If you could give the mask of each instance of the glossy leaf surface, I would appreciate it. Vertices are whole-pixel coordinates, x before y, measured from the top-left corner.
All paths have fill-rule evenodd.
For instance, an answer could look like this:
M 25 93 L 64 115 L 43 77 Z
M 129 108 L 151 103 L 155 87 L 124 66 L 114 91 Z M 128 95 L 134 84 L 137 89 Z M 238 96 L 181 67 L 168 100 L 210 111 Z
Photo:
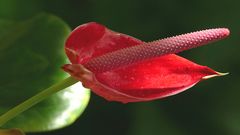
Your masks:
M 1 75 L 0 84 L 0 114 L 2 114 L 14 106 L 18 104 L 42 90 L 61 80 L 65 79 L 67 76 L 60 68 L 61 65 L 66 62 L 66 58 L 63 47 L 66 37 L 70 31 L 69 27 L 60 19 L 54 16 L 45 14 L 41 14 L 31 19 L 21 22 L 17 22 L 2 20 L 0 20 L 0 58 L 1 68 L 0 77 Z M 60 128 L 68 125 L 75 121 L 87 106 L 90 94 L 88 90 L 84 89 L 79 82 L 71 87 L 64 90 L 56 94 L 23 113 L 7 123 L 4 127 L 13 127 L 20 128 L 26 131 L 36 132 L 37 131 L 46 131 Z

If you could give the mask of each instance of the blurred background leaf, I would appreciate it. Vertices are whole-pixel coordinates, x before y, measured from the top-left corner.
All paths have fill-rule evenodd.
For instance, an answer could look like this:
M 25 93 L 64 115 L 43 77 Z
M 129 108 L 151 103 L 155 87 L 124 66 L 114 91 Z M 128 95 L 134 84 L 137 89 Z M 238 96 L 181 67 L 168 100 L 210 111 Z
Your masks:
M 183 33 L 209 28 L 222 27 L 228 27 L 231 31 L 231 35 L 228 39 L 203 47 L 187 51 L 179 54 L 200 64 L 209 66 L 216 70 L 223 72 L 231 72 L 227 76 L 211 79 L 203 82 L 183 93 L 161 100 L 143 103 L 123 104 L 108 102 L 97 96 L 93 95 L 89 106 L 84 115 L 71 126 L 60 130 L 43 134 L 46 135 L 66 135 L 70 133 L 115 135 L 129 135 L 140 134 L 154 135 L 158 134 L 169 135 L 200 135 L 204 134 L 233 135 L 240 135 L 240 84 L 239 72 L 240 65 L 239 60 L 240 56 L 239 35 L 240 24 L 239 19 L 240 6 L 240 1 L 234 0 L 223 1 L 215 0 L 207 0 L 195 1 L 187 0 L 183 1 L 175 0 L 150 0 L 146 1 L 132 0 L 123 0 L 119 1 L 105 0 L 98 1 L 94 0 L 25 0 L 24 2 L 16 0 L 0 0 L 0 17 L 5 18 L 18 20 L 25 19 L 39 12 L 45 11 L 57 15 L 69 24 L 73 28 L 85 22 L 94 21 L 104 24 L 113 30 L 128 34 L 143 40 L 148 41 Z
M 1 65 L 0 80 L 0 114 L 2 114 L 11 108 L 37 93 L 53 84 L 66 78 L 67 76 L 60 68 L 63 64 L 67 62 L 63 47 L 65 39 L 70 31 L 69 27 L 60 19 L 52 15 L 45 14 L 41 14 L 28 20 L 19 22 L 0 20 L 0 61 Z M 6 124 L 5 127 L 15 127 L 20 128 L 27 132 L 45 131 L 52 130 L 67 126 L 75 121 L 87 106 L 90 94 L 89 95 L 89 90 L 85 90 L 80 83 L 74 85 L 59 93 L 54 95 L 36 106 L 20 115 Z

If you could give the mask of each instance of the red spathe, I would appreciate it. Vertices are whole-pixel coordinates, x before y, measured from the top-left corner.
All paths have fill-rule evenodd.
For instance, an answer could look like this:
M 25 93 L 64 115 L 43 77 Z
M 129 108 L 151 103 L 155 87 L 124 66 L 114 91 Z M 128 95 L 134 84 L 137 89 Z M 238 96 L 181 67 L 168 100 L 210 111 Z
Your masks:
M 91 72 L 91 69 L 85 69 L 84 64 L 94 58 L 120 49 L 140 44 L 144 42 L 127 35 L 111 31 L 102 25 L 92 22 L 80 26 L 73 31 L 67 40 L 65 48 L 67 55 L 72 63 L 62 66 L 64 70 L 69 73 L 75 78 L 81 80 L 84 86 L 91 89 L 95 93 L 111 101 L 117 101 L 125 103 L 130 102 L 148 101 L 151 100 L 158 99 L 176 94 L 185 90 L 193 86 L 204 78 L 221 75 L 219 73 L 205 66 L 199 65 L 179 56 L 172 54 L 162 56 L 144 60 L 128 65 L 123 66 L 106 72 Z

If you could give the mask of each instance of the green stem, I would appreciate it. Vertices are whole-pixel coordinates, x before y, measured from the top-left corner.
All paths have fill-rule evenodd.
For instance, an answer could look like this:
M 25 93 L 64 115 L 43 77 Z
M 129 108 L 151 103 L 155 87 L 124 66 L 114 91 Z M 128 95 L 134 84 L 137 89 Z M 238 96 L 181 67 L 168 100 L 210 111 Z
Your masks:
M 44 99 L 55 93 L 72 85 L 78 82 L 78 81 L 71 77 L 69 77 L 65 79 L 44 90 L 20 104 L 11 109 L 7 112 L 1 116 L 0 117 L 0 127 L 4 125 L 7 122 L 16 116 L 25 111 L 31 107 L 38 103 Z

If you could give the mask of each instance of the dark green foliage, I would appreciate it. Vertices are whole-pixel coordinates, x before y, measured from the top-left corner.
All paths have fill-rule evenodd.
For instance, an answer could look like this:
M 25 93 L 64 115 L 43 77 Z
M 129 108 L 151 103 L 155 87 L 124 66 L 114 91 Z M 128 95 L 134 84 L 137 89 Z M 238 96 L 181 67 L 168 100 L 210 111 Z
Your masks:
M 0 114 L 2 114 L 11 108 L 44 89 L 61 80 L 65 79 L 68 76 L 62 71 L 60 67 L 67 62 L 63 47 L 66 38 L 70 31 L 69 27 L 60 19 L 52 15 L 41 14 L 29 20 L 18 22 L 0 20 L 0 60 L 1 66 L 0 77 Z M 56 129 L 71 124 L 80 115 L 87 105 L 89 97 L 89 91 L 83 89 L 80 84 L 76 84 L 74 88 L 71 87 L 51 97 L 7 123 L 5 127 L 15 127 L 23 129 L 25 131 L 43 131 Z M 69 97 L 70 94 L 74 97 Z

